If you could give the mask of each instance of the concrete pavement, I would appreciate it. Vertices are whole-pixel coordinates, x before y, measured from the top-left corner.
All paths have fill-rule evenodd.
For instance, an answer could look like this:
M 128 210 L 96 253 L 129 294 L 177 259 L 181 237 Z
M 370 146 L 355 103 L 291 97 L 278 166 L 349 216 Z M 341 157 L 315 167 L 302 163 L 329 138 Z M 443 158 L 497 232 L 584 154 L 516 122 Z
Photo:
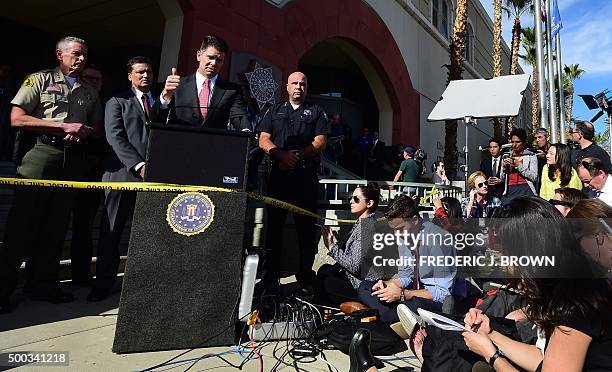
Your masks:
M 24 366 L 12 370 L 20 371 L 131 371 L 142 370 L 154 366 L 180 354 L 183 350 L 116 355 L 111 350 L 113 341 L 118 310 L 119 295 L 118 291 L 104 301 L 97 303 L 87 303 L 85 299 L 89 289 L 68 286 L 74 293 L 77 299 L 74 303 L 55 305 L 42 302 L 33 302 L 20 293 L 13 297 L 16 308 L 12 314 L 0 315 L 0 354 L 12 351 L 22 351 L 69 352 L 69 365 L 62 367 L 34 367 Z M 196 349 L 180 357 L 171 364 L 155 370 L 185 371 L 192 364 L 180 362 L 212 353 L 226 353 L 221 357 L 238 366 L 244 359 L 234 346 Z M 300 371 L 344 371 L 349 369 L 349 357 L 338 351 L 325 351 L 325 358 L 334 367 L 329 367 L 320 356 L 313 363 L 296 363 Z M 238 370 L 217 357 L 211 357 L 198 361 L 190 371 L 227 371 Z M 388 361 L 383 371 L 408 371 L 412 367 L 419 371 L 419 363 L 408 351 L 397 356 L 405 359 Z M 261 348 L 264 371 L 270 371 L 278 361 L 272 356 L 276 343 L 270 343 Z M 260 362 L 257 358 L 246 362 L 242 370 L 247 371 L 260 371 Z M 281 356 L 286 348 L 286 342 L 280 342 L 277 347 L 276 356 Z M 280 365 L 279 371 L 297 370 L 294 366 Z M 286 356 L 284 362 L 294 363 L 290 356 Z M 381 357 L 387 360 L 394 357 Z

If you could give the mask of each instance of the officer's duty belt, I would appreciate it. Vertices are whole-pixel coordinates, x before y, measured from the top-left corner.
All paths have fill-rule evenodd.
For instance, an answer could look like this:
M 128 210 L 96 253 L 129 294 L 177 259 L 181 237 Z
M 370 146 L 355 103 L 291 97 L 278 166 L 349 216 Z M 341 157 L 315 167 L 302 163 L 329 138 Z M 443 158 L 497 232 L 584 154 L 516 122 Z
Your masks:
M 317 156 L 316 158 L 312 158 L 304 159 L 298 161 L 295 166 L 295 169 L 305 169 L 316 168 L 320 165 L 320 160 Z M 280 164 L 279 160 L 273 159 L 272 164 L 273 162 L 273 166 L 278 167 Z
M 42 134 L 38 136 L 38 141 L 41 143 L 49 145 L 60 148 L 64 148 L 64 142 L 63 137 L 52 135 L 44 134 Z
M 87 150 L 87 142 L 76 143 L 72 142 L 68 142 L 64 141 L 63 136 L 59 136 L 46 134 L 42 134 L 38 136 L 38 142 L 45 144 L 61 149 L 67 148 L 73 151 L 79 152 Z

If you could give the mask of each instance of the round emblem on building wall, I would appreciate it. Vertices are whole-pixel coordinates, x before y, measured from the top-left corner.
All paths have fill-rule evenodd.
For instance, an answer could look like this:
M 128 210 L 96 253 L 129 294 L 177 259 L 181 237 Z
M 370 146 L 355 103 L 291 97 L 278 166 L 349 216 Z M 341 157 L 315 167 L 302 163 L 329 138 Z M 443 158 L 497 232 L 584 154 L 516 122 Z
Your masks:
M 197 192 L 189 192 L 178 195 L 170 202 L 167 209 L 167 222 L 174 232 L 183 235 L 189 236 L 198 234 L 207 229 L 214 219 L 214 205 L 208 196 L 202 194 Z

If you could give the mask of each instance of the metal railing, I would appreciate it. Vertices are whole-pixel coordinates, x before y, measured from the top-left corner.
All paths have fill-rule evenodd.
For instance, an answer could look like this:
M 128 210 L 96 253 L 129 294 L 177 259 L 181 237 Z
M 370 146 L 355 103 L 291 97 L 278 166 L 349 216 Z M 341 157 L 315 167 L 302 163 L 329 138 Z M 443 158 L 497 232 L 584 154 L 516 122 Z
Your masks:
M 388 181 L 376 181 L 381 187 L 381 199 L 379 205 L 384 206 L 399 193 L 404 193 L 409 192 L 410 195 L 415 195 L 419 198 L 426 196 L 432 189 L 435 186 L 440 193 L 440 197 L 450 196 L 460 200 L 463 198 L 464 192 L 462 188 L 454 186 L 436 185 L 429 183 L 396 182 Z M 319 183 L 321 187 L 319 205 L 331 207 L 334 205 L 340 205 L 344 204 L 348 205 L 348 201 L 356 187 L 367 185 L 370 181 L 361 179 L 357 180 L 349 179 L 320 179 Z M 430 205 L 428 200 L 425 206 Z M 388 187 L 392 185 L 393 191 Z

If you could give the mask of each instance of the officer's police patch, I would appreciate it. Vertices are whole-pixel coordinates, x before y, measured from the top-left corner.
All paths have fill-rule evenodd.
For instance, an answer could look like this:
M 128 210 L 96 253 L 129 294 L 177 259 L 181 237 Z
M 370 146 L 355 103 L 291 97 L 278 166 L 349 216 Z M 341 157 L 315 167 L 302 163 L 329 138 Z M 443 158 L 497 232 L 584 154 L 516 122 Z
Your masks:
M 32 77 L 29 76 L 24 80 L 23 85 L 24 86 L 33 87 L 34 85 L 34 79 L 33 81 Z
M 187 236 L 195 235 L 200 233 L 207 229 L 214 219 L 214 205 L 208 196 L 196 192 L 181 193 L 168 204 L 166 220 L 173 231 L 179 234 Z

